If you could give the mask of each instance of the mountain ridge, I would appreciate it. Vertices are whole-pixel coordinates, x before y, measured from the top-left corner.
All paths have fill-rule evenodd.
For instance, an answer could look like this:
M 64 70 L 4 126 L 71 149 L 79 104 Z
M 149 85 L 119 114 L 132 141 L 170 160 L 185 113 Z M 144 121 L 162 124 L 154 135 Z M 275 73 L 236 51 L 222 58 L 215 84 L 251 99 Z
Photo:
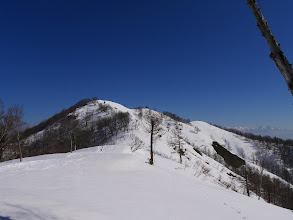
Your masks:
M 293 130 L 291 129 L 281 128 L 273 126 L 267 125 L 263 125 L 256 128 L 251 128 L 244 126 L 239 126 L 229 127 L 231 130 L 231 128 L 245 133 L 251 133 L 257 135 L 265 136 L 276 137 L 284 139 L 293 139 Z

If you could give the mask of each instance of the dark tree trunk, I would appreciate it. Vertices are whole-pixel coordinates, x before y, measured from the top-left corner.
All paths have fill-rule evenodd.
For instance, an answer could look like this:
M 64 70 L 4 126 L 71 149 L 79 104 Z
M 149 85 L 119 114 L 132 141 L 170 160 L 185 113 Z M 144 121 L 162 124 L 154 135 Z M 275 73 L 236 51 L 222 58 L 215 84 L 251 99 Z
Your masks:
M 269 186 L 268 193 L 268 203 L 271 203 L 271 188 Z
M 288 86 L 288 88 L 292 95 L 293 95 L 293 71 L 292 66 L 287 59 L 283 53 L 280 48 L 280 44 L 278 44 L 275 38 L 270 29 L 266 19 L 264 17 L 256 2 L 256 0 L 247 0 L 247 3 L 255 18 L 257 22 L 257 25 L 262 35 L 266 40 L 269 46 L 271 51 L 270 58 L 274 61 L 276 65 L 279 69 L 285 80 Z
M 21 145 L 20 138 L 20 131 L 17 131 L 17 143 L 19 150 L 19 152 L 20 156 L 19 154 L 20 158 L 19 157 L 20 161 L 21 163 L 23 158 L 23 157 Z
M 18 145 L 20 157 L 19 160 L 20 158 L 20 162 L 22 162 L 22 158 L 23 158 L 21 146 L 20 142 L 19 141 Z
M 248 174 L 246 168 L 245 169 L 245 177 L 246 187 L 247 195 L 249 198 L 250 195 L 248 181 Z
M 181 150 L 180 141 L 181 141 L 179 138 L 179 152 L 180 160 L 180 164 L 182 164 L 182 158 L 183 150 Z
M 0 163 L 2 161 L 3 153 L 3 148 L 0 148 Z
M 152 125 L 151 130 L 151 139 L 150 143 L 151 141 L 150 146 L 150 161 L 149 162 L 152 166 L 154 164 L 153 157 L 153 136 L 154 126 L 152 123 L 151 127 Z

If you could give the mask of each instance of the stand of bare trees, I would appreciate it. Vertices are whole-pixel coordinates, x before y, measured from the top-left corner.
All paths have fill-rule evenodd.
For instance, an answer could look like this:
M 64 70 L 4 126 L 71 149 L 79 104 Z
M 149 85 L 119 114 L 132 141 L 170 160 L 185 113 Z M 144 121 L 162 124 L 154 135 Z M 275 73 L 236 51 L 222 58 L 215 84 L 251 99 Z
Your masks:
M 25 124 L 23 121 L 23 109 L 21 106 L 17 105 L 10 107 L 5 111 L 3 102 L 0 99 L 0 161 L 4 160 L 3 159 L 3 155 L 4 149 L 8 148 L 9 147 L 14 145 L 12 144 L 17 144 L 17 145 L 19 152 L 20 161 L 22 161 L 22 155 L 21 138 L 23 127 Z
M 5 160 L 47 154 L 71 152 L 79 149 L 112 143 L 117 137 L 119 135 L 128 130 L 130 119 L 129 113 L 122 112 L 112 109 L 111 106 L 104 103 L 99 103 L 95 113 L 99 114 L 103 111 L 104 117 L 94 117 L 94 112 L 90 113 L 91 118 L 86 116 L 79 118 L 72 112 L 65 114 L 64 113 L 76 108 L 77 104 L 70 108 L 66 109 L 45 121 L 55 122 L 52 124 L 47 124 L 46 128 L 40 132 L 33 134 L 28 138 L 23 134 L 22 129 L 17 140 L 17 135 L 13 135 L 9 144 L 9 147 L 5 148 Z M 39 130 L 40 125 L 44 124 L 43 122 L 36 126 Z M 17 131 L 20 126 L 15 126 L 15 130 Z M 35 130 L 35 127 L 28 129 L 31 130 Z M 14 117 L 15 119 L 20 117 Z M 15 123 L 16 125 L 20 123 Z
M 79 127 L 79 123 L 74 115 L 70 115 L 61 120 L 59 130 L 60 131 L 62 136 L 66 136 L 62 139 L 64 140 L 64 144 L 67 145 L 70 150 L 70 152 L 77 150 L 76 139 L 78 132 Z
M 178 123 L 176 123 L 175 127 L 171 130 L 171 134 L 172 136 L 168 141 L 168 145 L 173 148 L 174 151 L 179 154 L 180 162 L 181 165 L 182 163 L 182 158 L 185 154 L 186 152 L 187 151 L 183 149 L 184 143 L 185 145 L 183 134 L 182 136 L 182 131 L 183 127 L 182 124 Z

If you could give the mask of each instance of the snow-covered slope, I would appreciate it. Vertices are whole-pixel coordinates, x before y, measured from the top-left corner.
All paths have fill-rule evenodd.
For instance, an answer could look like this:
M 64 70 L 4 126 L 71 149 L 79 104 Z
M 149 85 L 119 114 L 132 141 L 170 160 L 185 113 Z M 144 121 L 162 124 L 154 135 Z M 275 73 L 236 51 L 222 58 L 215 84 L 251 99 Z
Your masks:
M 220 144 L 224 146 L 230 151 L 235 154 L 241 157 L 244 156 L 246 160 L 251 161 L 253 156 L 256 152 L 255 146 L 251 143 L 248 142 L 246 138 L 234 134 L 218 128 L 201 121 L 194 121 L 189 125 L 181 122 L 183 129 L 182 133 L 186 140 L 197 147 L 203 150 L 208 150 L 212 152 L 211 153 L 215 151 L 211 145 L 212 141 L 216 141 Z M 135 135 L 141 139 L 145 139 L 145 143 L 149 142 L 148 134 L 145 133 L 145 124 L 143 119 L 139 119 L 138 115 L 139 111 L 136 109 L 129 109 L 119 104 L 109 101 L 100 100 L 95 102 L 91 103 L 84 107 L 77 109 L 74 114 L 80 119 L 83 119 L 88 114 L 92 114 L 92 120 L 102 117 L 107 114 L 97 111 L 99 103 L 105 104 L 111 106 L 114 111 L 119 111 L 126 112 L 130 113 L 132 121 L 132 130 L 131 134 Z M 162 125 L 163 129 L 166 131 L 164 134 L 162 139 L 158 141 L 160 144 L 156 144 L 158 148 L 157 150 L 163 153 L 170 153 L 170 147 L 165 148 L 167 143 L 167 140 L 170 136 L 170 130 L 175 123 L 175 121 L 167 116 L 162 116 L 164 117 Z M 149 111 L 147 109 L 143 109 L 143 112 Z
M 216 141 L 220 144 L 226 148 L 231 152 L 249 161 L 251 161 L 253 157 L 257 150 L 253 144 L 247 141 L 247 139 L 243 137 L 224 130 L 211 125 L 204 122 L 199 121 L 195 121 L 190 124 L 199 128 L 201 132 L 197 135 L 201 138 L 195 137 L 194 141 L 199 143 L 199 145 L 210 146 L 210 150 L 214 150 L 211 147 L 211 142 Z
M 189 124 L 181 123 L 182 127 L 182 133 L 185 143 L 186 154 L 189 159 L 184 158 L 183 162 L 186 166 L 194 168 L 198 173 L 202 173 L 203 169 L 212 171 L 206 175 L 201 175 L 203 179 L 208 179 L 219 184 L 230 185 L 232 181 L 233 190 L 236 190 L 242 193 L 245 190 L 241 178 L 235 180 L 229 175 L 231 171 L 221 164 L 212 159 L 210 156 L 216 154 L 215 150 L 212 146 L 212 142 L 216 141 L 231 152 L 246 160 L 247 163 L 251 164 L 255 158 L 258 150 L 253 142 L 246 138 L 216 127 L 201 121 L 194 121 Z M 125 135 L 114 138 L 111 142 L 111 144 L 120 144 L 122 143 L 133 148 L 138 142 L 142 142 L 140 148 L 146 151 L 149 151 L 150 139 L 149 134 L 145 132 L 146 125 L 145 121 L 141 115 L 149 111 L 148 109 L 131 109 L 114 102 L 103 100 L 96 100 L 98 101 L 89 102 L 86 106 L 79 108 L 73 113 L 79 120 L 93 122 L 102 118 L 118 112 L 128 112 L 131 120 L 129 130 Z M 179 162 L 179 155 L 175 153 L 169 145 L 168 147 L 168 141 L 171 137 L 171 130 L 175 127 L 176 121 L 160 113 L 152 111 L 154 113 L 163 116 L 162 126 L 163 130 L 162 136 L 155 144 L 155 153 L 163 157 Z M 42 131 L 28 138 L 30 140 L 34 140 L 41 136 L 43 132 Z M 111 109 L 107 111 L 101 111 L 101 106 L 110 106 Z M 205 154 L 200 155 L 193 149 L 196 148 Z M 271 176 L 277 177 L 274 175 L 265 171 L 266 174 Z M 237 176 L 234 172 L 233 176 Z M 219 181 L 220 178 L 223 182 Z
M 1 184 L 0 209 L 0 219 L 27 220 L 76 220 L 85 219 L 89 220 L 104 219 L 112 220 L 149 219 L 228 219 L 235 220 L 239 219 L 292 220 L 293 212 L 240 194 L 189 175 L 183 170 L 183 166 L 173 161 L 157 156 L 156 166 L 151 166 L 146 163 L 144 150 L 139 150 L 135 153 L 129 152 L 129 146 L 117 145 L 81 149 L 73 153 L 60 154 L 40 156 L 31 158 L 25 158 L 24 162 L 12 161 L 0 164 L 0 180 Z
M 27 158 L 21 163 L 15 160 L 0 164 L 0 218 L 9 217 L 14 220 L 23 219 L 234 219 L 289 219 L 293 217 L 292 212 L 257 200 L 253 194 L 249 197 L 242 195 L 246 192 L 243 178 L 234 173 L 223 165 L 208 156 L 215 153 L 212 142 L 216 141 L 233 153 L 251 162 L 256 150 L 254 145 L 242 137 L 202 122 L 198 121 L 187 124 L 182 123 L 182 134 L 184 138 L 186 154 L 183 158 L 183 163 L 179 164 L 179 155 L 167 144 L 172 135 L 171 131 L 177 123 L 172 119 L 154 111 L 163 118 L 161 126 L 163 130 L 161 138 L 156 140 L 154 148 L 155 156 L 154 160 L 155 166 L 148 165 L 150 136 L 146 131 L 146 123 L 139 113 L 145 113 L 150 110 L 129 109 L 114 102 L 98 100 L 90 103 L 72 113 L 81 121 L 94 121 L 118 111 L 128 112 L 131 119 L 128 131 L 115 136 L 107 145 L 79 150 L 73 153 L 49 155 Z M 101 104 L 111 106 L 110 112 L 99 110 Z M 42 137 L 42 131 L 30 137 L 29 142 Z M 198 150 L 205 153 L 200 154 Z

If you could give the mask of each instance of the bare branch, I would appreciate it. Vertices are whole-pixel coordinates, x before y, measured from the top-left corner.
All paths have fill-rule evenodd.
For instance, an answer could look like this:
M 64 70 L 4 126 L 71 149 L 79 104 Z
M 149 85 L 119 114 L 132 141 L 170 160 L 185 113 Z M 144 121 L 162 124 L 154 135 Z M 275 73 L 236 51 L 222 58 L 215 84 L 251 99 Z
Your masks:
M 269 46 L 271 51 L 270 58 L 274 61 L 276 65 L 279 69 L 285 80 L 287 84 L 288 88 L 292 95 L 293 95 L 293 71 L 292 66 L 287 59 L 280 48 L 280 44 L 278 44 L 275 38 L 270 29 L 267 21 L 264 17 L 260 9 L 257 4 L 256 0 L 247 0 L 247 3 L 255 18 L 257 22 L 257 25 L 262 35 L 266 40 Z

